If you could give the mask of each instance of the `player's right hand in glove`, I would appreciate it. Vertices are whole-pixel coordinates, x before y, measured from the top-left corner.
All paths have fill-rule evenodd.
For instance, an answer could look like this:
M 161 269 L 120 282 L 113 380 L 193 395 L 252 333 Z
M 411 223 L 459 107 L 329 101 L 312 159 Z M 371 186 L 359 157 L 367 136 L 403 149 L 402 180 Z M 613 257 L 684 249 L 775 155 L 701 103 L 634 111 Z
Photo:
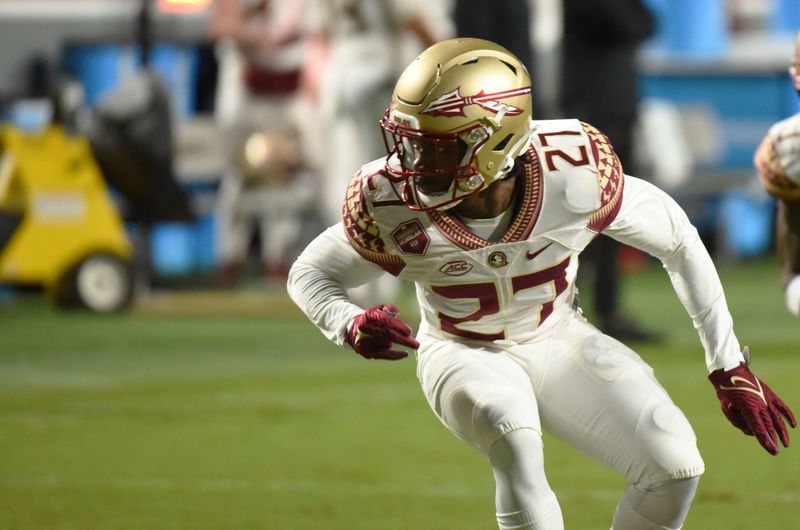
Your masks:
M 346 333 L 345 340 L 357 353 L 368 359 L 398 360 L 407 357 L 408 353 L 403 351 L 390 349 L 394 343 L 415 349 L 419 348 L 419 344 L 412 335 L 412 329 L 397 318 L 399 311 L 392 305 L 383 304 L 369 308 L 354 318 Z
M 732 424 L 748 435 L 755 436 L 763 448 L 773 455 L 778 453 L 778 438 L 785 448 L 789 446 L 789 439 L 784 420 L 793 428 L 797 425 L 794 415 L 787 405 L 764 383 L 753 374 L 745 363 L 729 370 L 716 370 L 709 375 L 709 379 L 714 386 L 724 414 Z

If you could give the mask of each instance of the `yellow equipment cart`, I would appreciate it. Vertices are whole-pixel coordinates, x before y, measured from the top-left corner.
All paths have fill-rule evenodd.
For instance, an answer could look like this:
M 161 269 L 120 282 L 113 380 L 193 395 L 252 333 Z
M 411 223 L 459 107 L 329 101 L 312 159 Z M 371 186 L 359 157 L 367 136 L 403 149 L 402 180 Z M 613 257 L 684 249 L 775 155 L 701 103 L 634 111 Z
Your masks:
M 60 125 L 51 125 L 40 132 L 29 133 L 7 126 L 0 126 L 0 284 L 39 284 L 60 305 L 80 305 L 96 312 L 110 312 L 125 308 L 133 297 L 132 249 L 119 214 L 113 202 L 87 142 L 83 137 L 68 135 Z

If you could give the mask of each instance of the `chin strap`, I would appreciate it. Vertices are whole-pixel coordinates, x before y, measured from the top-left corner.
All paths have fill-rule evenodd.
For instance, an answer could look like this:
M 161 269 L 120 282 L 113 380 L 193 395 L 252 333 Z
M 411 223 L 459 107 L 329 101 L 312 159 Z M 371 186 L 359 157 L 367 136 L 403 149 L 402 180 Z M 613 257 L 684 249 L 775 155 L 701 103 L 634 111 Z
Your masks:
M 512 170 L 516 159 L 520 154 L 526 152 L 532 141 L 532 137 L 535 131 L 539 127 L 534 125 L 532 118 L 529 122 L 529 128 L 515 143 L 509 152 L 504 158 L 501 167 L 497 172 L 491 182 L 498 180 L 503 177 Z

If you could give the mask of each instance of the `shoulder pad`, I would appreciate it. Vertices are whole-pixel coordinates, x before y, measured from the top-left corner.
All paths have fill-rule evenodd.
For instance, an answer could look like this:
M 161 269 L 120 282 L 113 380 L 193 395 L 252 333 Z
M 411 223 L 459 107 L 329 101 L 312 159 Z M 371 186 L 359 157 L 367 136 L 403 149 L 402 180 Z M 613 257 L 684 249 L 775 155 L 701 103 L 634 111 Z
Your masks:
M 583 214 L 595 211 L 600 206 L 598 184 L 593 167 L 588 167 L 591 163 L 586 137 L 580 122 L 574 119 L 548 120 L 535 122 L 534 143 L 537 151 L 541 153 L 542 164 L 550 182 L 559 181 L 563 189 L 563 204 L 570 211 Z
M 359 171 L 350 182 L 347 189 L 342 209 L 342 219 L 347 238 L 350 244 L 361 256 L 392 274 L 397 276 L 405 266 L 404 260 L 398 256 L 387 253 L 385 243 L 381 236 L 381 232 L 379 226 L 370 213 L 364 193 L 364 183 L 367 178 Z
M 563 205 L 570 211 L 581 214 L 590 214 L 588 228 L 600 232 L 614 220 L 620 205 L 624 180 L 622 167 L 607 137 L 593 126 L 574 119 L 565 120 L 547 120 L 535 122 L 534 145 L 542 153 L 543 165 L 551 181 L 560 181 L 563 188 Z

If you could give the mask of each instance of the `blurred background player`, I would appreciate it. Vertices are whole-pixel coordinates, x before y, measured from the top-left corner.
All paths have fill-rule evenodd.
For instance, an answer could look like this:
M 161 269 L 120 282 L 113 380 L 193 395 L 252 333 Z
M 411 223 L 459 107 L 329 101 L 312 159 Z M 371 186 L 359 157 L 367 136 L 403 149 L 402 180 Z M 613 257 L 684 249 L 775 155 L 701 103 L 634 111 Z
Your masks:
M 640 44 L 654 33 L 654 18 L 641 0 L 612 0 L 601 2 L 590 0 L 563 0 L 564 32 L 562 46 L 561 77 L 559 88 L 561 109 L 565 117 L 576 117 L 592 124 L 608 136 L 625 170 L 634 172 L 632 151 L 634 127 L 639 101 L 638 87 L 639 77 L 636 62 L 636 54 Z M 584 256 L 590 262 L 593 279 L 593 308 L 603 332 L 622 340 L 655 340 L 657 336 L 642 327 L 622 312 L 620 297 L 619 243 L 601 234 L 589 246 Z
M 773 125 L 757 150 L 755 157 L 755 164 L 759 172 L 760 179 L 767 192 L 777 199 L 778 206 L 776 235 L 784 296 L 789 311 L 800 317 L 800 113 Z M 794 86 L 800 96 L 800 31 L 797 35 L 793 61 L 789 71 Z
M 321 180 L 320 204 L 323 222 L 328 225 L 336 224 L 341 218 L 341 208 L 347 184 L 364 161 L 378 158 L 384 151 L 383 143 L 376 132 L 397 75 L 408 61 L 434 42 L 449 35 L 445 6 L 440 0 L 383 0 L 318 0 L 313 2 L 312 21 L 308 24 L 313 27 L 318 81 L 316 112 L 311 128 L 318 138 L 310 141 L 320 149 L 317 155 Z M 399 284 L 394 278 L 384 277 L 354 291 L 352 295 L 367 306 L 378 300 L 394 300 L 399 293 Z
M 325 48 L 323 61 L 318 65 L 320 86 L 316 127 L 324 140 L 320 143 L 323 150 L 323 217 L 330 225 L 339 221 L 345 188 L 353 174 L 365 160 L 376 158 L 384 152 L 383 144 L 375 132 L 397 75 L 408 61 L 425 48 L 448 35 L 444 6 L 440 0 L 422 1 L 316 0 L 312 25 L 317 40 Z
M 302 217 L 306 215 L 313 199 L 314 184 L 307 171 L 300 171 L 302 155 L 297 139 L 298 121 L 303 119 L 298 99 L 305 50 L 303 38 L 303 11 L 306 3 L 301 0 L 217 0 L 212 21 L 212 32 L 217 42 L 220 67 L 215 119 L 221 131 L 227 163 L 220 186 L 217 205 L 219 271 L 218 282 L 226 286 L 233 285 L 247 259 L 251 242 L 257 231 L 261 245 L 260 256 L 266 277 L 285 277 L 290 250 L 300 236 Z
M 289 271 L 288 290 L 294 301 L 328 338 L 368 359 L 401 360 L 409 354 L 395 345 L 416 349 L 417 375 L 432 411 L 453 434 L 482 453 L 490 463 L 495 480 L 497 524 L 501 530 L 564 530 L 560 505 L 544 474 L 543 429 L 626 477 L 628 484 L 613 516 L 613 530 L 673 530 L 682 527 L 704 467 L 691 426 L 639 355 L 589 324 L 574 305 L 579 254 L 600 231 L 660 258 L 700 336 L 710 378 L 727 419 L 773 454 L 789 443 L 786 424 L 797 425 L 789 408 L 747 369 L 747 350 L 741 351 L 715 267 L 696 231 L 678 205 L 657 187 L 624 174 L 607 138 L 595 128 L 578 120 L 531 120 L 531 79 L 522 63 L 503 47 L 480 39 L 459 38 L 442 41 L 426 50 L 402 72 L 382 122 L 388 155 L 365 164 L 348 185 L 340 223 L 330 227 L 307 247 Z M 379 304 L 364 310 L 344 290 L 385 273 L 415 283 L 422 318 L 416 339 L 391 304 Z
M 237 272 L 246 264 L 251 241 L 257 231 L 260 237 L 260 261 L 266 278 L 284 279 L 288 270 L 287 264 L 294 257 L 292 253 L 297 247 L 303 225 L 302 217 L 311 213 L 315 204 L 314 179 L 310 172 L 303 165 L 298 140 L 293 136 L 267 132 L 256 132 L 247 138 L 238 159 L 237 170 L 237 179 L 228 181 L 218 200 L 218 211 L 225 216 L 219 219 L 225 222 L 220 243 L 221 255 L 225 263 L 220 281 L 223 286 L 232 286 L 237 278 Z

